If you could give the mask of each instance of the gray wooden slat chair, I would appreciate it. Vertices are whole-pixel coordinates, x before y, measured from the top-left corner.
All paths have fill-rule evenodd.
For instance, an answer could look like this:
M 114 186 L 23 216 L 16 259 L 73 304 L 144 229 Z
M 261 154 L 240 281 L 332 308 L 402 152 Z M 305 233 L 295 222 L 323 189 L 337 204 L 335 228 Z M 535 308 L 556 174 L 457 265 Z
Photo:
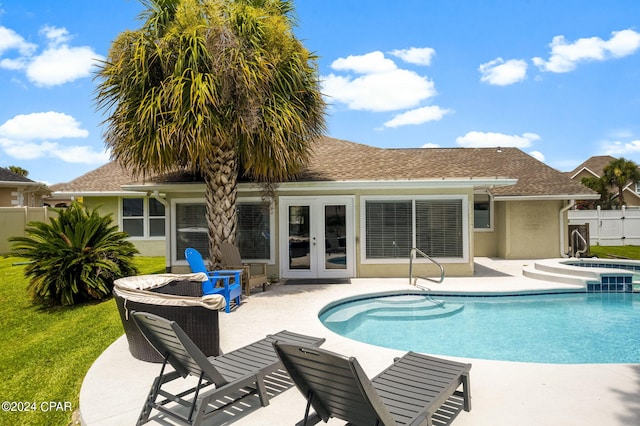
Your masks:
M 446 403 L 445 416 L 436 420 L 449 424 L 461 410 L 471 411 L 469 372 L 472 365 L 455 362 L 411 352 L 395 360 L 393 364 L 370 381 L 357 360 L 311 346 L 278 341 L 274 346 L 287 371 L 299 390 L 307 400 L 307 406 L 303 420 L 297 425 L 313 425 L 321 420 L 326 422 L 333 417 L 346 421 L 351 425 L 432 425 L 434 413 Z M 316 412 L 310 415 L 310 407 Z
M 274 350 L 273 342 L 280 340 L 300 344 L 306 344 L 312 347 L 321 345 L 325 339 L 298 334 L 284 330 L 246 346 L 216 357 L 207 358 L 186 334 L 176 322 L 167 320 L 159 316 L 143 312 L 133 312 L 132 316 L 143 334 L 154 348 L 163 356 L 164 360 L 160 373 L 154 381 L 138 420 L 137 425 L 146 424 L 153 409 L 189 425 L 198 425 L 216 413 L 221 407 L 251 394 L 257 394 L 263 407 L 269 404 L 264 380 L 265 376 L 283 367 Z M 198 384 L 179 393 L 170 393 L 162 386 L 179 378 L 185 378 L 190 375 L 198 377 Z M 188 408 L 188 412 L 185 416 L 181 407 L 166 406 L 172 401 Z M 165 372 L 168 363 L 176 371 Z M 165 398 L 158 401 L 158 395 Z M 185 398 L 191 396 L 190 400 Z
M 250 289 L 261 285 L 264 292 L 265 290 L 268 279 L 266 269 L 266 263 L 257 263 L 251 264 L 247 263 L 243 263 L 238 247 L 236 245 L 226 242 L 222 242 L 220 245 L 221 254 L 223 266 L 226 269 L 230 269 L 243 270 L 242 284 L 246 295 L 250 295 Z M 258 272 L 252 271 L 252 267 L 254 267 L 260 271 Z

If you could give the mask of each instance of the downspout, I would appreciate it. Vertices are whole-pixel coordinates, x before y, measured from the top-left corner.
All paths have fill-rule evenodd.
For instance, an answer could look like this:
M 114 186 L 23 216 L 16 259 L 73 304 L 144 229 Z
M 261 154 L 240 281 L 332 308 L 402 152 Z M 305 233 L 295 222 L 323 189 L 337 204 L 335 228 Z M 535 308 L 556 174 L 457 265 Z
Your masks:
M 564 233 L 565 229 L 564 218 L 564 214 L 570 209 L 575 206 L 575 200 L 572 199 L 567 206 L 561 209 L 559 214 L 560 232 L 560 255 L 565 258 L 569 257 L 568 253 L 565 252 L 564 243 Z
M 165 207 L 165 272 L 170 274 L 171 270 L 171 211 L 169 202 L 165 198 L 160 196 L 158 190 L 154 190 L 151 196 L 159 202 Z

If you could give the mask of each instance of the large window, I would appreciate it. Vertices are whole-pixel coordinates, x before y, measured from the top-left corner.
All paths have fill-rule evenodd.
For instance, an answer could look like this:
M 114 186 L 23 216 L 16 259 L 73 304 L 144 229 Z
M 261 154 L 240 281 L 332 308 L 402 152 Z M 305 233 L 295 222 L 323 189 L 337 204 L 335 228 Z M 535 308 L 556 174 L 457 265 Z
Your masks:
M 456 200 L 419 200 L 415 202 L 416 247 L 433 257 L 463 257 L 462 205 L 462 200 L 458 199 Z
M 164 205 L 154 198 L 122 198 L 122 230 L 127 233 L 130 237 L 139 238 L 151 238 L 156 237 L 160 238 L 165 236 L 165 210 Z
M 380 259 L 407 259 L 412 247 L 416 247 L 431 256 L 442 258 L 465 258 L 465 223 L 463 203 L 463 198 L 438 199 L 365 200 L 365 260 Z
M 366 250 L 367 258 L 371 259 L 407 257 L 412 247 L 412 201 L 366 201 Z
M 189 203 L 185 202 L 176 204 L 176 210 L 175 219 L 177 260 L 185 260 L 185 248 L 194 248 L 200 252 L 205 259 L 209 257 L 209 248 L 208 227 L 206 219 L 206 207 L 204 203 Z
M 241 202 L 237 204 L 237 214 L 238 220 L 236 238 L 240 254 L 243 260 L 262 261 L 270 260 L 271 256 L 270 207 L 268 203 L 264 202 Z
M 262 261 L 267 262 L 271 261 L 272 246 L 271 235 L 272 218 L 269 204 L 261 201 L 249 202 L 242 201 L 237 203 L 237 214 L 236 243 L 243 261 Z M 208 227 L 206 219 L 206 205 L 201 202 L 177 202 L 176 207 L 175 221 L 176 225 L 176 254 L 177 260 L 185 260 L 184 250 L 190 247 L 197 249 L 206 259 L 209 255 L 209 246 Z

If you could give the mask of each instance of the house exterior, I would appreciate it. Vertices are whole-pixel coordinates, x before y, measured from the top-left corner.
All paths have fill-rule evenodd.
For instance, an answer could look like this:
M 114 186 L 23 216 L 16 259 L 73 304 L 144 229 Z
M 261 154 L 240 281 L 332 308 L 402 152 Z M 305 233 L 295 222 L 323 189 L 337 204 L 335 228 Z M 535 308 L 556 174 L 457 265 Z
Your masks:
M 443 265 L 448 276 L 473 275 L 475 255 L 509 259 L 558 257 L 567 251 L 567 212 L 572 200 L 598 198 L 596 193 L 516 148 L 464 148 L 386 149 L 325 137 L 315 141 L 311 163 L 296 180 L 278 184 L 271 199 L 266 199 L 259 185 L 242 181 L 238 187 L 238 212 L 237 243 L 245 261 L 268 263 L 269 273 L 285 278 L 408 277 L 409 252 L 413 246 L 419 248 Z M 53 198 L 78 198 L 87 205 L 111 213 L 144 255 L 166 255 L 167 271 L 179 272 L 188 271 L 183 249 L 193 246 L 207 255 L 207 226 L 205 218 L 204 184 L 185 175 L 150 179 L 143 182 L 134 182 L 131 175 L 114 163 L 110 163 L 68 183 L 53 186 Z M 436 266 L 419 256 L 414 262 L 417 274 L 438 275 Z
M 0 207 L 40 207 L 44 206 L 44 199 L 50 195 L 51 191 L 44 184 L 36 182 L 12 171 L 8 169 L 0 167 Z
M 573 180 L 579 182 L 586 177 L 592 177 L 599 178 L 604 175 L 604 168 L 617 158 L 607 155 L 601 156 L 592 156 L 573 170 L 566 174 Z M 640 206 L 640 189 L 637 184 L 630 182 L 624 187 L 624 201 L 628 207 L 636 207 Z M 618 191 L 618 187 L 610 189 L 617 197 Z

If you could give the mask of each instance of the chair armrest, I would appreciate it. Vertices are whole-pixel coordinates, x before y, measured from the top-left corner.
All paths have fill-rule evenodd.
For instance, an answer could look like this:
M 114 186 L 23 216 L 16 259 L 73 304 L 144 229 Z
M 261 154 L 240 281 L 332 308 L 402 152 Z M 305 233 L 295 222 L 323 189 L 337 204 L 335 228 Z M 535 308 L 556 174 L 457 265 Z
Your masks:
M 215 294 L 215 285 L 219 280 L 223 280 L 224 289 L 228 290 L 230 283 L 231 275 L 216 275 L 215 273 L 210 275 L 210 279 L 202 283 L 202 290 L 204 295 L 211 294 Z
M 266 275 L 267 269 L 266 270 L 267 264 L 265 263 L 246 263 L 245 266 L 251 270 L 251 267 L 255 266 L 259 267 L 260 271 L 260 275 Z

